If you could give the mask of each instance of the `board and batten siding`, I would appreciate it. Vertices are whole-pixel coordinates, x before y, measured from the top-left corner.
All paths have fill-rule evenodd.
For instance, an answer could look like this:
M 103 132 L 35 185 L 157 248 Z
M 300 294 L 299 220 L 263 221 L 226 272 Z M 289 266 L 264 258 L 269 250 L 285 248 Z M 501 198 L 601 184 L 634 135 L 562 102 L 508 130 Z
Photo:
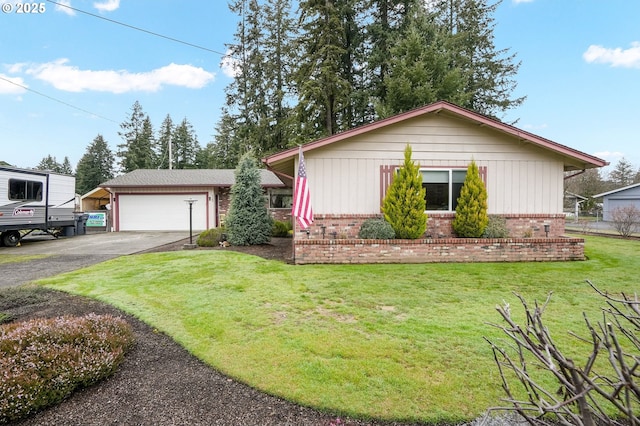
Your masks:
M 408 143 L 412 148 L 412 159 L 423 168 L 466 168 L 473 158 L 479 167 L 486 167 L 486 183 L 488 194 L 488 209 L 490 214 L 562 213 L 563 181 L 563 160 L 556 154 L 492 129 L 442 114 L 435 114 L 408 120 L 304 153 L 313 209 L 316 214 L 379 214 L 381 195 L 381 166 L 401 166 L 404 160 L 404 149 Z

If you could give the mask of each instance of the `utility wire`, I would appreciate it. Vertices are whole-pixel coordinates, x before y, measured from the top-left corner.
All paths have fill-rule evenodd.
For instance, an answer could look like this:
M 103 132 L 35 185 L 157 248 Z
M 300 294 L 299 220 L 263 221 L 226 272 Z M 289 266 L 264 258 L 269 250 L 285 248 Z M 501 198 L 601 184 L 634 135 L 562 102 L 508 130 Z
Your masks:
M 187 42 L 174 38 L 157 33 L 115 20 L 114 20 L 95 14 L 64 4 L 58 2 L 53 0 L 45 0 L 48 2 L 57 5 L 57 6 L 67 8 L 77 12 L 91 16 L 100 19 L 123 26 L 132 29 L 169 40 L 175 42 L 223 56 L 231 56 L 226 53 L 224 53 L 211 49 L 198 45 Z
M 59 103 L 72 108 L 83 112 L 102 119 L 118 124 L 116 121 L 76 106 L 53 97 L 32 89 L 28 88 L 28 87 L 10 80 L 1 76 L 0 75 L 0 79 L 6 82 L 22 88 L 26 90 L 34 93 L 38 95 Z

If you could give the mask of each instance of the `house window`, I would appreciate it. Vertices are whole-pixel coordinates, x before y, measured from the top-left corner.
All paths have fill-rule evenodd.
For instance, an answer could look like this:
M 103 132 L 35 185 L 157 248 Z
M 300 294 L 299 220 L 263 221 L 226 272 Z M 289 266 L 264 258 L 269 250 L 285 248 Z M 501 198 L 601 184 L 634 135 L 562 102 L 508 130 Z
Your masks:
M 269 194 L 269 207 L 273 209 L 287 208 L 288 209 L 292 208 L 293 200 L 292 189 L 272 189 Z
M 9 200 L 22 201 L 42 201 L 43 182 L 14 179 L 9 179 Z
M 426 190 L 426 211 L 455 211 L 460 193 L 462 187 L 466 176 L 466 169 L 435 169 L 433 170 L 421 170 L 423 186 Z

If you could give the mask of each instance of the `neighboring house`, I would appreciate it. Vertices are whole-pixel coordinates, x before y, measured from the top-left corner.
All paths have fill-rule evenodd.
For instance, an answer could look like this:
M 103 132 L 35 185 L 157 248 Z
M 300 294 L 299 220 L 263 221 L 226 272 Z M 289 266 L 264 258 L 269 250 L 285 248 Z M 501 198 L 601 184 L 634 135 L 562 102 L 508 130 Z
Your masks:
M 230 188 L 235 182 L 235 170 L 205 169 L 160 169 L 156 170 L 140 169 L 117 177 L 101 184 L 100 189 L 92 191 L 84 202 L 89 203 L 92 198 L 99 208 L 108 208 L 111 214 L 110 222 L 113 231 L 173 230 L 189 230 L 190 224 L 189 199 L 192 203 L 192 226 L 194 230 L 203 230 L 220 226 L 223 222 L 230 203 Z M 261 183 L 269 199 L 269 207 L 275 219 L 286 220 L 290 217 L 291 192 L 275 174 L 266 170 L 260 170 Z M 107 193 L 109 198 L 108 205 L 105 198 Z
M 356 238 L 361 222 L 370 217 L 380 217 L 382 201 L 395 171 L 402 164 L 406 145 L 412 145 L 412 160 L 419 164 L 427 194 L 425 208 L 429 216 L 426 237 L 438 238 L 452 236 L 451 221 L 455 214 L 456 201 L 470 162 L 475 161 L 488 191 L 488 213 L 506 217 L 512 236 L 561 236 L 564 232 L 563 198 L 564 194 L 564 172 L 607 166 L 606 161 L 479 114 L 446 102 L 439 102 L 303 145 L 311 202 L 315 219 L 307 234 L 297 233 L 296 238 Z M 298 147 L 263 158 L 264 163 L 290 186 L 297 170 Z M 549 225 L 550 233 L 545 233 L 545 225 Z
M 636 183 L 625 187 L 595 195 L 591 197 L 595 199 L 602 198 L 603 200 L 603 221 L 612 221 L 612 214 L 615 209 L 629 206 L 633 206 L 639 210 L 640 210 L 640 183 Z

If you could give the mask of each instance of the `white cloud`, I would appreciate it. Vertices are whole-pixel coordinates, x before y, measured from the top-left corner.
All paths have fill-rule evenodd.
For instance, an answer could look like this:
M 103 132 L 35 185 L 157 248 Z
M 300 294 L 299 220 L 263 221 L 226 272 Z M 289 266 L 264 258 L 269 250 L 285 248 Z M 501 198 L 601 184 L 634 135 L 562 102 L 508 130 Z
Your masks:
M 595 156 L 606 160 L 611 159 L 620 158 L 624 157 L 624 153 L 620 152 L 616 152 L 604 151 L 602 152 L 597 152 L 593 154 Z
M 102 2 L 94 2 L 93 5 L 96 9 L 102 12 L 110 12 L 114 11 L 118 9 L 120 4 L 120 0 L 106 0 Z
M 240 60 L 231 56 L 232 51 L 228 48 L 225 55 L 221 61 L 221 67 L 224 74 L 229 77 L 234 78 L 239 75 L 240 71 Z
M 13 95 L 22 94 L 26 92 L 25 86 L 27 86 L 22 78 L 18 77 L 10 77 L 6 75 L 0 73 L 0 95 L 6 95 L 4 94 Z
M 549 127 L 548 126 L 546 123 L 542 123 L 544 124 L 526 124 L 522 126 L 522 129 L 533 132 L 543 130 Z
M 30 66 L 26 72 L 34 77 L 52 84 L 56 89 L 72 92 L 96 91 L 120 94 L 128 92 L 157 92 L 165 86 L 176 86 L 196 89 L 204 87 L 215 78 L 215 74 L 209 72 L 201 68 L 190 65 L 171 64 L 148 72 L 132 73 L 126 70 L 82 70 L 77 67 L 68 64 L 69 59 L 60 59 L 52 62 Z
M 529 3 L 535 1 L 533 0 L 513 0 L 513 3 L 517 4 L 524 3 Z
M 71 5 L 71 1 L 69 0 L 58 0 L 56 5 L 55 6 L 55 10 L 58 11 L 62 12 L 70 16 L 74 16 L 76 13 L 73 9 L 69 8 Z
M 608 48 L 598 45 L 591 45 L 583 55 L 584 60 L 590 63 L 598 63 L 609 64 L 613 67 L 640 68 L 640 42 L 631 42 L 631 47 L 627 49 L 615 48 Z

